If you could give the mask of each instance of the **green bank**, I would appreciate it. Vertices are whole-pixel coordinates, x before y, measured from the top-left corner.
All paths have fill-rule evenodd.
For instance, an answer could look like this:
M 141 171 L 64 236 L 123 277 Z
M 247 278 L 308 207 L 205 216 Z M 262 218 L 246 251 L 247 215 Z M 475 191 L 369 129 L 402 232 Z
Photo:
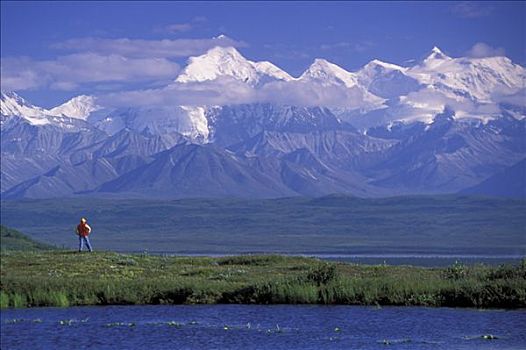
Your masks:
M 28 237 L 17 230 L 0 225 L 0 251 L 29 251 L 52 250 L 56 250 L 57 248 L 51 245 L 36 241 Z
M 422 268 L 406 266 L 373 266 L 323 262 L 317 259 L 274 255 L 241 256 L 217 258 L 201 257 L 179 257 L 119 254 L 106 252 L 84 253 L 61 251 L 2 251 L 0 270 L 0 306 L 5 307 L 71 306 L 80 305 L 199 304 L 228 303 L 251 304 L 333 304 L 356 305 L 406 305 L 496 308 L 526 308 L 526 260 L 515 266 L 490 267 L 481 265 L 467 267 L 459 264 L 444 268 Z

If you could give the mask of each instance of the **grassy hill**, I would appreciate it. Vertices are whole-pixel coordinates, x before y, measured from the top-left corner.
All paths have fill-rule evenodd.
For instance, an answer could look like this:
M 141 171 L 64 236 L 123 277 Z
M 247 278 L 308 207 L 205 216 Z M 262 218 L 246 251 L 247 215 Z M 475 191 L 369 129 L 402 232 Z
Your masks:
M 25 235 L 16 230 L 0 225 L 0 250 L 4 251 L 8 250 L 25 251 L 29 251 L 52 250 L 56 247 L 36 241 L 31 239 Z
M 8 201 L 2 201 L 2 223 L 21 230 L 36 239 L 73 249 L 78 242 L 73 230 L 81 216 L 86 216 L 93 229 L 91 237 L 95 250 L 169 252 L 211 254 L 259 252 L 292 253 L 423 253 L 525 254 L 526 250 L 526 200 L 457 196 L 414 196 L 368 199 L 337 195 L 318 198 L 299 197 L 263 200 L 224 199 L 148 200 L 123 200 L 90 198 Z

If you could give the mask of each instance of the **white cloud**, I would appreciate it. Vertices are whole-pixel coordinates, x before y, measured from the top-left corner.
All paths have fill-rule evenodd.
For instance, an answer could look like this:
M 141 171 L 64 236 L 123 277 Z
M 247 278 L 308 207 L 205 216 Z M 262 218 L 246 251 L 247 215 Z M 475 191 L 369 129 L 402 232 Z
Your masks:
M 490 46 L 485 43 L 481 42 L 477 42 L 467 53 L 468 56 L 478 58 L 498 56 L 505 56 L 505 50 L 502 48 L 495 48 Z
M 288 82 L 281 81 L 277 82 L 271 82 L 264 85 L 258 93 L 258 100 L 261 102 L 269 102 L 281 104 L 304 106 L 320 106 L 350 108 L 358 108 L 364 105 L 364 97 L 362 92 L 357 88 L 348 88 L 343 85 L 324 85 L 314 82 L 290 81 Z
M 186 32 L 191 30 L 192 28 L 193 30 L 193 25 L 189 23 L 174 23 L 176 24 L 171 24 L 166 26 L 165 29 L 167 32 L 172 33 Z
M 53 60 L 36 61 L 26 58 L 8 58 L 2 59 L 2 88 L 8 90 L 22 90 L 43 87 L 47 87 L 57 90 L 73 90 L 81 84 L 101 82 L 138 82 L 165 79 L 175 79 L 179 70 L 179 65 L 164 58 L 129 58 L 118 55 L 102 55 L 91 53 L 79 53 L 65 56 L 61 56 Z
M 51 83 L 50 88 L 50 89 L 55 90 L 69 91 L 73 91 L 79 87 L 80 86 L 76 83 L 68 81 L 59 81 Z
M 186 23 L 176 23 L 170 24 L 160 27 L 156 27 L 155 32 L 162 32 L 174 34 L 178 33 L 187 32 L 195 29 L 202 26 L 203 24 L 207 22 L 207 18 L 203 16 L 195 16 L 190 22 Z
M 227 47 L 247 47 L 246 43 L 221 35 L 215 38 L 207 39 L 173 39 L 151 40 L 123 38 L 115 39 L 89 38 L 82 38 L 70 39 L 52 46 L 55 48 L 77 52 L 84 52 L 88 51 L 102 55 L 121 55 L 126 57 L 143 58 L 149 57 L 162 58 L 185 57 L 203 54 L 211 48 L 218 46 Z
M 494 100 L 499 102 L 500 103 L 508 103 L 513 105 L 522 107 L 526 107 L 526 88 L 524 88 L 513 94 L 496 94 L 493 96 Z
M 100 96 L 98 103 L 107 107 L 155 107 L 184 105 L 197 106 L 230 105 L 250 103 L 262 103 L 266 102 L 284 105 L 309 106 L 322 106 L 348 108 L 352 109 L 364 106 L 364 97 L 362 91 L 357 88 L 348 88 L 342 85 L 323 85 L 312 82 L 291 81 L 287 82 L 283 81 L 270 82 L 258 88 L 251 87 L 243 82 L 232 78 L 220 78 L 215 80 L 193 83 L 174 83 L 164 88 L 139 90 L 113 93 Z
M 486 4 L 480 2 L 470 1 L 462 1 L 455 4 L 451 7 L 451 12 L 458 17 L 463 18 L 479 18 L 484 17 L 490 15 L 493 11 L 493 7 L 489 6 Z
M 18 58 L 2 58 L 0 69 L 0 82 L 2 90 L 25 90 L 37 88 L 46 84 L 46 77 L 39 74 L 33 69 L 31 67 L 32 62 L 30 58 L 24 57 Z
M 160 58 L 129 58 L 115 54 L 107 55 L 108 56 L 90 53 L 82 53 L 59 57 L 57 60 L 38 62 L 37 66 L 42 70 L 56 77 L 60 80 L 76 82 L 128 81 L 138 81 L 154 79 L 160 79 L 168 77 L 175 77 L 179 69 L 179 65 L 166 59 Z
M 179 71 L 179 65 L 171 60 L 171 58 L 202 54 L 212 47 L 221 46 L 245 46 L 247 45 L 222 35 L 215 38 L 207 39 L 149 40 L 84 38 L 72 39 L 53 45 L 57 48 L 72 51 L 72 54 L 62 55 L 50 60 L 36 60 L 26 57 L 2 57 L 1 72 L 2 88 L 6 90 L 23 90 L 41 88 L 49 88 L 55 90 L 76 90 L 81 84 L 98 83 L 110 83 L 165 82 L 174 81 Z M 191 22 L 198 24 L 206 21 L 205 17 L 196 17 Z
M 187 105 L 199 106 L 204 105 L 222 105 L 237 104 L 257 102 L 257 93 L 255 89 L 240 81 L 232 78 L 220 78 L 215 80 L 195 83 L 174 83 L 162 88 L 129 91 L 112 93 L 103 95 L 98 98 L 98 103 L 106 107 L 142 107 L 146 106 L 155 107 Z
M 456 112 L 457 116 L 483 116 L 492 115 L 500 112 L 496 103 L 477 103 L 465 98 L 454 99 L 445 95 L 441 92 L 430 88 L 424 88 L 418 91 L 409 93 L 402 101 L 405 104 L 415 108 L 415 113 L 421 114 L 425 112 L 430 119 L 437 113 L 443 110 L 446 105 Z
M 468 99 L 456 100 L 447 96 L 440 92 L 432 88 L 422 88 L 424 89 L 409 93 L 403 100 L 403 102 L 411 105 L 420 109 L 435 111 L 441 111 L 446 104 L 456 110 L 460 109 L 465 110 L 472 110 L 474 107 L 473 103 Z

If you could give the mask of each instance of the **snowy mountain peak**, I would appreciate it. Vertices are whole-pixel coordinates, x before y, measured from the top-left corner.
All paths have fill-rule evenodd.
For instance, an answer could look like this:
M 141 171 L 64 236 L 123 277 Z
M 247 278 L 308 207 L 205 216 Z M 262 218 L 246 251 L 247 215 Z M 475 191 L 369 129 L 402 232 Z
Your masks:
M 308 70 L 312 72 L 317 71 L 324 71 L 331 72 L 342 71 L 346 73 L 351 73 L 346 71 L 342 68 L 335 64 L 328 61 L 324 59 L 318 58 L 316 58 L 308 69 Z
M 12 117 L 17 117 L 32 125 L 40 126 L 45 125 L 51 125 L 61 128 L 71 130 L 78 130 L 86 125 L 84 122 L 76 121 L 72 119 L 86 119 L 88 115 L 93 111 L 96 106 L 93 101 L 93 97 L 87 96 L 79 96 L 69 101 L 63 105 L 50 110 L 35 106 L 13 92 L 5 92 L 3 91 L 1 95 L 1 106 L 2 124 L 3 126 L 5 121 L 12 120 Z M 79 118 L 83 114 L 86 118 Z M 64 111 L 60 114 L 58 111 Z
M 324 87 L 335 86 L 343 86 L 351 90 L 354 96 L 358 96 L 362 103 L 359 107 L 362 111 L 378 108 L 383 104 L 384 99 L 377 96 L 369 92 L 359 83 L 357 74 L 350 72 L 335 64 L 323 59 L 315 59 L 311 66 L 297 79 L 306 83 L 313 82 Z
M 379 70 L 377 69 L 384 70 L 395 70 L 404 71 L 407 69 L 406 68 L 393 64 L 381 61 L 382 60 L 375 59 L 367 63 L 364 67 L 364 69 L 374 69 Z
M 245 82 L 250 85 L 256 85 L 265 78 L 281 80 L 291 80 L 290 75 L 269 62 L 252 62 L 244 57 L 233 47 L 218 47 L 211 48 L 205 55 L 190 58 L 189 63 L 182 73 L 177 77 L 176 82 L 180 83 L 199 82 L 214 80 L 223 77 L 228 77 Z
M 10 108 L 26 107 L 35 108 L 35 107 L 13 91 L 2 91 L 0 99 L 1 103 L 1 108 L 2 114 L 7 115 L 17 115 L 11 113 L 12 109 Z
M 253 64 L 257 71 L 272 77 L 286 81 L 288 81 L 293 80 L 292 76 L 291 76 L 286 72 L 281 69 L 270 62 L 266 61 L 260 61 L 262 62 L 257 62 L 253 63 Z
M 218 46 L 211 49 L 203 55 L 195 57 L 191 57 L 187 66 L 175 81 L 180 83 L 199 82 L 216 79 L 222 76 L 229 76 L 240 80 L 247 81 L 256 80 L 255 72 L 250 62 L 243 57 L 234 47 L 220 47 Z
M 405 95 L 411 91 L 415 91 L 418 87 L 418 83 L 413 79 L 406 75 L 408 68 L 402 67 L 394 64 L 388 63 L 375 59 L 366 64 L 365 66 L 356 73 L 359 83 L 369 92 L 383 98 L 394 98 Z
M 449 60 L 453 59 L 444 53 L 437 47 L 435 45 L 431 51 L 431 53 L 424 59 L 424 63 L 427 64 L 431 64 L 437 61 Z
M 348 87 L 352 87 L 356 85 L 357 81 L 355 76 L 353 73 L 349 72 L 337 65 L 327 61 L 328 60 L 316 58 L 311 65 L 302 75 L 299 79 L 302 80 L 314 80 L 319 81 L 323 83 L 330 84 L 343 84 Z
M 322 72 L 330 72 L 331 70 L 331 63 L 324 59 L 316 58 L 313 62 L 303 74 L 302 76 L 305 76 L 314 77 L 318 74 Z
M 44 116 L 47 111 L 39 107 L 34 106 L 18 95 L 14 92 L 2 91 L 0 101 L 0 114 L 6 116 L 17 116 L 25 119 L 32 124 L 37 125 L 49 124 L 47 120 Z
M 232 47 L 227 47 L 217 46 L 208 50 L 206 54 L 202 56 L 206 56 L 211 59 L 222 60 L 231 60 L 246 61 L 246 60 L 239 52 L 236 48 Z
M 406 73 L 428 87 L 424 95 L 429 93 L 442 95 L 454 101 L 468 101 L 476 103 L 495 104 L 495 97 L 499 95 L 511 95 L 521 91 L 524 87 L 525 70 L 521 66 L 513 64 L 508 58 L 502 57 L 471 58 L 467 57 L 451 58 L 435 47 L 430 55 L 420 64 L 412 67 Z M 479 113 L 472 114 L 474 118 L 479 118 Z
M 95 103 L 95 97 L 92 96 L 82 95 L 79 96 L 75 97 L 63 104 L 54 108 L 49 111 L 51 115 L 58 116 L 64 116 L 77 119 L 86 120 L 91 113 L 102 108 Z
M 440 54 L 444 55 L 443 54 L 442 50 L 436 46 L 434 46 L 431 51 L 431 52 L 436 54 Z
M 326 66 L 330 66 L 331 64 L 330 62 L 325 59 L 319 58 L 315 58 L 312 65 L 310 66 L 317 66 L 315 65 Z
M 24 99 L 15 93 L 16 92 L 10 91 L 6 91 L 2 90 L 1 93 L 1 100 L 4 101 L 4 99 L 11 98 L 15 98 L 22 99 L 22 100 Z

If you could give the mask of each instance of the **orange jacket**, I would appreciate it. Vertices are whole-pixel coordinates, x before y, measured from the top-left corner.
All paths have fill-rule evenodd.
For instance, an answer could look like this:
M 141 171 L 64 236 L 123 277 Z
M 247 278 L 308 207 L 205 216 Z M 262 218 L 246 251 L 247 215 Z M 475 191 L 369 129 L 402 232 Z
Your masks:
M 77 227 L 77 232 L 79 236 L 87 237 L 90 233 L 91 232 L 91 228 L 88 224 L 84 224 L 80 223 Z

